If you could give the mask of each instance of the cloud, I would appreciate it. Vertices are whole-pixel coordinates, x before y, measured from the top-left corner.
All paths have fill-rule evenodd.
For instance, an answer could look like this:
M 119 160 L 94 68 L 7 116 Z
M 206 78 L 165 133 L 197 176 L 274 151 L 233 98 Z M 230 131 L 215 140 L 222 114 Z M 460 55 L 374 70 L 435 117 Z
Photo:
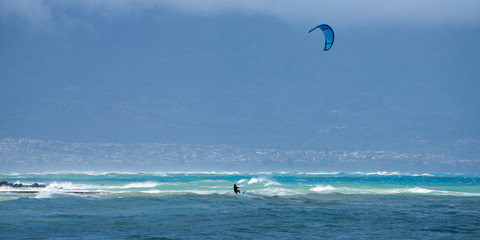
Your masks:
M 15 15 L 26 19 L 33 23 L 41 22 L 49 19 L 51 15 L 50 7 L 43 1 L 18 0 L 0 0 L 0 16 L 5 17 Z
M 32 21 L 43 21 L 49 18 L 55 6 L 74 5 L 100 13 L 113 13 L 121 15 L 130 11 L 135 11 L 146 9 L 167 7 L 184 13 L 202 15 L 219 15 L 235 12 L 249 14 L 260 14 L 273 16 L 287 21 L 302 22 L 325 22 L 350 25 L 391 23 L 406 24 L 443 24 L 480 25 L 480 1 L 476 0 L 388 0 L 338 0 L 334 1 L 330 0 L 72 0 L 68 1 L 62 0 L 40 0 L 36 1 L 22 0 L 0 0 L 0 14 L 4 16 L 17 15 Z
M 480 24 L 480 1 L 474 0 L 460 0 L 456 1 L 444 0 L 391 0 L 387 1 L 383 0 L 325 0 L 244 0 L 240 1 L 236 0 L 206 0 L 202 1 L 194 0 L 177 0 L 173 1 L 167 1 L 163 3 L 181 11 L 204 14 L 218 14 L 226 11 L 265 14 L 274 16 L 291 21 L 314 22 L 318 21 L 323 22 L 334 22 L 348 24 L 359 24 L 372 23 L 377 24 L 382 22 L 399 23 L 406 22 L 407 24 L 414 23 L 439 24 L 450 22 L 457 24 Z

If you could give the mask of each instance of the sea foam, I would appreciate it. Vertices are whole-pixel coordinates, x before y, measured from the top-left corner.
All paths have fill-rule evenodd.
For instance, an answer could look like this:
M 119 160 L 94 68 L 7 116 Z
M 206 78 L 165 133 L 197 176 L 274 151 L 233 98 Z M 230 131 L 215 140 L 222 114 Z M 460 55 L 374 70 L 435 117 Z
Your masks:
M 310 188 L 310 191 L 317 192 L 330 192 L 336 190 L 336 188 L 330 185 L 318 185 L 312 188 Z

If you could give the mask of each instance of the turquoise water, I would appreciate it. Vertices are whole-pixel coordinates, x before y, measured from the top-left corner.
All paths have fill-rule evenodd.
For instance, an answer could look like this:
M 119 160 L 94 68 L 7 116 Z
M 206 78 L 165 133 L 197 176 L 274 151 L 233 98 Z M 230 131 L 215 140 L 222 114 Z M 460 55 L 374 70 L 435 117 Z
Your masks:
M 0 239 L 226 239 L 240 238 L 247 239 L 267 238 L 296 239 L 352 238 L 359 239 L 375 238 L 416 239 L 432 238 L 479 239 L 480 233 L 480 176 L 455 174 L 442 175 L 389 173 L 379 172 L 375 173 L 151 173 L 56 173 L 34 174 L 0 174 L 0 180 L 27 184 L 38 183 L 48 184 L 47 188 L 37 189 L 33 188 L 15 189 L 8 187 L 0 187 Z M 235 182 L 245 194 L 235 195 L 232 187 Z

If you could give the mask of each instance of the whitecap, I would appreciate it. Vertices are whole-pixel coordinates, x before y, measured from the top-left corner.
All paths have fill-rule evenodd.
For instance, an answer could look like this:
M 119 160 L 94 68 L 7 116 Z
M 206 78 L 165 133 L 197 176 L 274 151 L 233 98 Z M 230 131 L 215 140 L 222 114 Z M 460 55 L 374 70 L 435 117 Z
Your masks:
M 140 192 L 145 193 L 154 194 L 160 193 L 163 191 L 157 190 L 150 190 L 146 191 L 142 191 Z
M 259 183 L 265 179 L 255 178 L 256 177 L 252 178 L 248 181 L 248 184 L 252 184 Z
M 53 196 L 50 196 L 54 193 L 52 192 L 47 192 L 41 191 L 43 192 L 38 192 L 40 193 L 36 194 L 35 198 L 40 199 L 46 198 L 50 198 Z
M 310 189 L 310 191 L 319 192 L 330 192 L 336 190 L 336 188 L 330 185 L 318 185 Z
M 411 188 L 407 190 L 407 192 L 412 193 L 419 193 L 423 194 L 430 193 L 434 192 L 436 190 L 432 190 L 418 187 L 413 187 L 415 188 Z
M 122 188 L 126 189 L 127 188 L 152 188 L 158 186 L 158 183 L 149 181 L 145 182 L 142 182 L 132 183 L 125 185 L 120 188 Z
M 97 185 L 79 184 L 74 184 L 71 182 L 53 182 L 49 184 L 48 184 L 46 188 L 48 190 L 54 191 L 59 189 L 74 190 L 78 190 L 95 189 L 101 187 Z
M 336 175 L 342 173 L 340 172 L 302 172 L 298 174 L 305 175 Z
M 261 183 L 265 186 L 276 185 L 281 185 L 280 183 L 261 177 L 258 178 L 254 177 L 248 181 L 249 186 L 250 184 L 254 184 Z
M 261 191 L 261 195 L 274 196 L 284 196 L 295 195 L 299 193 L 283 188 L 267 188 L 269 189 L 264 189 Z M 256 191 L 248 191 L 251 193 L 259 193 Z
M 242 183 L 247 182 L 247 179 L 242 179 L 238 181 L 237 184 L 241 184 Z
M 264 186 L 278 185 L 282 185 L 280 183 L 273 181 L 268 180 L 265 184 L 264 182 Z
M 392 172 L 382 171 L 378 171 L 376 172 L 370 172 L 365 174 L 368 175 L 378 175 L 382 176 L 397 175 L 402 175 L 398 172 Z

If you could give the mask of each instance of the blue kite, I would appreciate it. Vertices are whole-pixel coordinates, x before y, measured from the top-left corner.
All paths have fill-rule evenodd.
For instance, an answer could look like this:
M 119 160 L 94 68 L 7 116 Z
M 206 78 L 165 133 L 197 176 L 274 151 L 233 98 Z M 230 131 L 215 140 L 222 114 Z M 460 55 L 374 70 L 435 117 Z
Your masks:
M 325 36 L 325 44 L 324 51 L 328 51 L 332 46 L 334 41 L 334 34 L 333 30 L 329 25 L 325 24 L 321 24 L 311 29 L 308 33 L 312 32 L 313 31 L 318 28 L 322 30 Z

